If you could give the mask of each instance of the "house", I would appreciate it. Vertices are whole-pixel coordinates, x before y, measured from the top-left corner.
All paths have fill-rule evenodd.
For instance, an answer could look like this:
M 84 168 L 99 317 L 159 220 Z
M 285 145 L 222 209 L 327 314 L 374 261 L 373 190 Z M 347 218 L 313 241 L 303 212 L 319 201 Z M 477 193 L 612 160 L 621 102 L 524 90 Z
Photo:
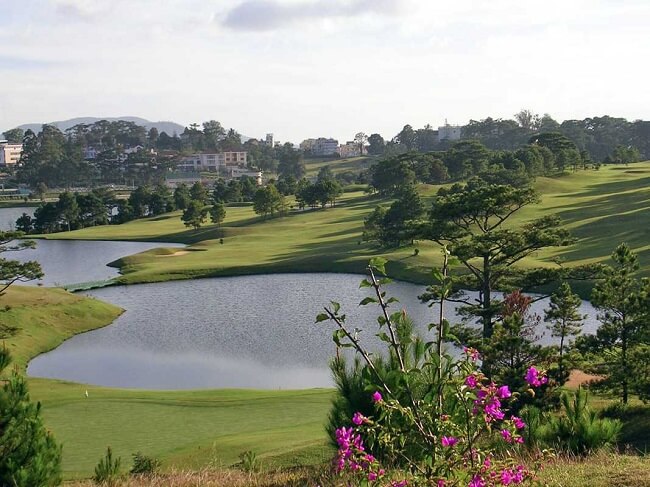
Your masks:
M 10 143 L 5 140 L 0 140 L 0 167 L 15 167 L 17 166 L 21 156 L 23 148 L 23 144 Z
M 341 144 L 339 148 L 339 154 L 342 158 L 357 157 L 361 155 L 366 155 L 367 151 L 365 146 L 361 147 L 359 143 L 352 141 L 348 141 L 344 144 Z
M 314 157 L 324 157 L 337 155 L 339 150 L 339 144 L 338 140 L 331 138 L 321 138 L 315 139 L 305 139 L 300 145 L 300 149 Z

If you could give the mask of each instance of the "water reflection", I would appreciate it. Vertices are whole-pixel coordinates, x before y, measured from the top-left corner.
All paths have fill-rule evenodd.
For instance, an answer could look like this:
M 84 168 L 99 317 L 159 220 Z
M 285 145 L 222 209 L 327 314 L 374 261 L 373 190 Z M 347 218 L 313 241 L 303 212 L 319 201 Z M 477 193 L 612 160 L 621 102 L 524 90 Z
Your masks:
M 56 378 L 108 386 L 163 389 L 239 387 L 256 388 L 307 388 L 333 385 L 326 365 L 335 352 L 331 338 L 334 325 L 327 323 L 314 324 L 314 318 L 330 300 L 339 301 L 350 325 L 366 329 L 361 338 L 372 349 L 379 350 L 375 328 L 377 309 L 373 307 L 359 307 L 358 303 L 370 290 L 357 288 L 361 276 L 349 274 L 281 274 L 195 280 L 99 289 L 87 294 L 123 307 L 127 311 L 110 326 L 72 338 L 54 351 L 40 356 L 31 362 L 28 371 L 33 376 Z M 401 301 L 394 307 L 407 309 L 421 333 L 427 333 L 427 324 L 435 319 L 435 311 L 419 303 L 417 295 L 422 293 L 424 287 L 398 281 L 387 289 Z M 594 310 L 584 302 L 580 313 L 595 316 Z M 596 323 L 591 317 L 585 326 L 585 332 L 595 331 Z M 540 313 L 547 303 L 535 302 L 535 309 Z M 541 342 L 548 343 L 553 341 L 547 332 Z M 453 309 L 450 305 L 447 313 L 453 322 Z

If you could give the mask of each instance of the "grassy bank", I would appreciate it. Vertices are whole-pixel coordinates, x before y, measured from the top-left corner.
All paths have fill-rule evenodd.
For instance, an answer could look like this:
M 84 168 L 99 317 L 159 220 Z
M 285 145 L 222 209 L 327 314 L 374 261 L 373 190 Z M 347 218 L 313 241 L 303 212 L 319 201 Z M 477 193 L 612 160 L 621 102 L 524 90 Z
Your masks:
M 63 468 L 66 477 L 88 477 L 109 444 L 127 465 L 131 454 L 139 450 L 163 459 L 166 467 L 192 468 L 205 465 L 228 466 L 237 461 L 238 454 L 246 450 L 254 450 L 265 463 L 279 466 L 319 463 L 330 456 L 323 425 L 332 395 L 332 390 L 284 391 L 224 390 L 216 391 L 145 391 L 110 389 L 60 381 L 33 378 L 29 383 L 32 398 L 41 401 L 46 425 L 64 447 Z M 121 309 L 98 300 L 68 293 L 60 289 L 12 286 L 0 300 L 5 309 L 0 312 L 0 322 L 3 326 L 16 328 L 16 334 L 3 342 L 11 351 L 16 364 L 23 373 L 29 360 L 38 354 L 53 349 L 72 335 L 108 325 L 121 313 Z
M 11 286 L 0 299 L 0 304 L 3 308 L 0 312 L 0 323 L 3 327 L 16 328 L 15 335 L 3 341 L 11 352 L 14 362 L 23 372 L 29 360 L 39 354 L 53 349 L 73 335 L 108 325 L 122 312 L 120 308 L 98 300 L 68 293 L 61 289 Z
M 323 210 L 294 211 L 287 216 L 266 220 L 256 217 L 251 207 L 229 207 L 225 223 L 220 227 L 208 225 L 196 231 L 184 227 L 177 212 L 116 226 L 106 226 L 49 235 L 53 239 L 144 240 L 190 243 L 189 252 L 164 255 L 154 250 L 123 259 L 116 263 L 125 275 L 120 280 L 124 283 L 146 282 L 214 276 L 284 272 L 328 271 L 333 272 L 362 272 L 369 258 L 380 253 L 390 260 L 388 269 L 393 277 L 413 282 L 426 282 L 431 266 L 439 264 L 439 248 L 430 242 L 416 242 L 420 252 L 416 257 L 410 247 L 386 251 L 361 241 L 364 219 L 377 205 L 389 202 L 359 192 L 345 193 L 337 206 Z M 650 162 L 625 166 L 607 166 L 598 171 L 582 171 L 556 178 L 539 178 L 536 185 L 542 196 L 542 204 L 526 208 L 516 215 L 513 225 L 547 214 L 558 214 L 579 241 L 567 248 L 546 250 L 521 262 L 522 266 L 555 265 L 552 260 L 561 259 L 569 265 L 605 261 L 618 243 L 625 241 L 639 254 L 644 274 L 650 276 Z M 430 196 L 438 189 L 434 186 L 425 186 L 420 189 L 425 197 Z

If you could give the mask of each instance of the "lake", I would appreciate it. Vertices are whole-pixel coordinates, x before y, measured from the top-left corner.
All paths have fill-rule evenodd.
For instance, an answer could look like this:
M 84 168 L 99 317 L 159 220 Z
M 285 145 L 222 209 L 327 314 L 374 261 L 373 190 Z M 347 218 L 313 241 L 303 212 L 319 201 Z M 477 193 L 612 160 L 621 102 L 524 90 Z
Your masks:
M 15 230 L 15 223 L 17 219 L 25 213 L 33 217 L 36 207 L 11 207 L 7 208 L 0 208 L 0 231 L 10 231 Z
M 153 242 L 90 241 L 64 240 L 36 240 L 36 248 L 13 252 L 5 252 L 2 257 L 23 262 L 36 259 L 40 264 L 45 274 L 43 280 L 21 283 L 27 285 L 36 285 L 40 283 L 49 286 L 59 286 L 107 280 L 111 279 L 119 275 L 118 269 L 105 265 L 122 257 L 159 247 L 185 247 L 181 244 Z
M 281 274 L 192 280 L 96 289 L 86 294 L 122 307 L 127 311 L 108 327 L 73 337 L 55 350 L 37 357 L 29 365 L 28 372 L 30 376 L 62 379 L 105 386 L 156 389 L 227 388 L 233 387 L 278 389 L 289 388 L 332 387 L 332 382 L 327 365 L 336 352 L 331 336 L 335 326 L 330 322 L 314 323 L 315 316 L 332 300 L 339 301 L 350 325 L 369 330 L 361 338 L 375 350 L 379 341 L 373 336 L 378 310 L 375 306 L 359 307 L 358 303 L 369 294 L 369 289 L 359 289 L 360 275 L 314 273 L 310 274 Z M 423 286 L 396 281 L 387 288 L 389 294 L 400 298 L 394 309 L 407 309 L 421 331 L 426 334 L 427 324 L 435 319 L 435 311 L 419 303 L 417 296 L 424 290 Z M 595 312 L 588 303 L 583 303 L 581 312 L 591 316 L 585 326 L 585 332 L 596 331 Z M 540 313 L 547 304 L 541 300 L 534 307 Z M 552 340 L 547 332 L 542 341 L 549 344 Z M 453 317 L 452 306 L 446 312 Z

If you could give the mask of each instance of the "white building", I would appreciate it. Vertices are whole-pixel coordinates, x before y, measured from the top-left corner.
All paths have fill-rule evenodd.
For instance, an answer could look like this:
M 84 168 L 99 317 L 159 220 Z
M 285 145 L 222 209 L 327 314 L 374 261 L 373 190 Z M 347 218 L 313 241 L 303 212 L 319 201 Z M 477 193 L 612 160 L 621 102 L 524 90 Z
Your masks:
M 230 166 L 235 166 L 246 167 L 247 163 L 247 151 L 240 152 L 204 153 L 193 154 L 182 158 L 177 167 L 179 171 L 204 171 L 217 172 L 222 168 Z
M 265 145 L 270 147 L 274 147 L 274 134 L 272 133 L 267 133 L 265 139 Z
M 4 140 L 0 141 L 0 166 L 5 167 L 16 167 L 20 159 L 22 153 L 23 145 L 21 144 L 10 143 Z
M 238 179 L 243 176 L 251 177 L 255 179 L 258 186 L 261 186 L 263 182 L 263 171 L 256 171 L 241 167 L 227 167 L 225 170 L 226 179 Z
M 300 149 L 315 157 L 324 157 L 337 155 L 339 151 L 339 144 L 338 140 L 331 138 L 321 138 L 315 139 L 307 139 L 300 143 Z
M 460 140 L 461 137 L 462 127 L 457 125 L 452 125 L 446 124 L 443 126 L 438 127 L 438 141 L 448 140 L 451 141 L 455 141 Z

